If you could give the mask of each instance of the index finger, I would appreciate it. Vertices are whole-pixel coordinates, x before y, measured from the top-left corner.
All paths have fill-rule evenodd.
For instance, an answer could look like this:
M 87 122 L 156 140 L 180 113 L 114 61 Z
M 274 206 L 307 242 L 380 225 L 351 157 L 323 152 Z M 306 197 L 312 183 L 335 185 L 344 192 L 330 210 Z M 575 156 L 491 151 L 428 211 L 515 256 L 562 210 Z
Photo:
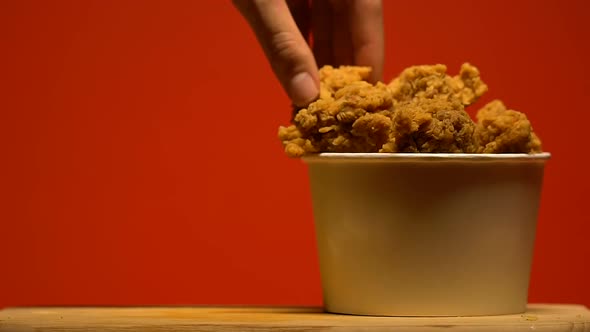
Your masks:
M 384 34 L 383 23 L 382 0 L 351 0 L 349 3 L 349 18 L 353 52 L 353 60 L 355 65 L 372 67 L 371 81 L 381 81 L 384 63 Z
M 315 99 L 319 93 L 319 73 L 312 52 L 292 16 L 285 0 L 233 0 L 234 4 L 246 19 L 253 30 L 275 74 L 292 101 L 299 106 L 306 105 Z

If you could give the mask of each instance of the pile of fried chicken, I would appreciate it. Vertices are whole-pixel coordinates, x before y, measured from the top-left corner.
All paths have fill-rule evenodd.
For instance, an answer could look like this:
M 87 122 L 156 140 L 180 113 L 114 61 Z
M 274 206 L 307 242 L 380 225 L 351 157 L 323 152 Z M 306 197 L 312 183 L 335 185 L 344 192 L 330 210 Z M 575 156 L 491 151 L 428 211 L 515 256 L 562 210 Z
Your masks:
M 320 69 L 320 94 L 318 99 L 296 113 L 290 126 L 279 128 L 279 137 L 288 156 L 294 158 L 322 152 L 359 153 L 537 153 L 542 151 L 541 144 L 525 114 L 509 109 L 499 100 L 492 101 L 478 111 L 475 123 L 464 110 L 487 91 L 488 87 L 480 78 L 479 69 L 465 62 L 456 77 L 449 76 L 445 65 L 426 65 L 409 67 L 387 85 L 381 82 L 372 85 L 368 80 L 371 71 L 370 67 L 343 66 L 336 68 L 327 65 Z

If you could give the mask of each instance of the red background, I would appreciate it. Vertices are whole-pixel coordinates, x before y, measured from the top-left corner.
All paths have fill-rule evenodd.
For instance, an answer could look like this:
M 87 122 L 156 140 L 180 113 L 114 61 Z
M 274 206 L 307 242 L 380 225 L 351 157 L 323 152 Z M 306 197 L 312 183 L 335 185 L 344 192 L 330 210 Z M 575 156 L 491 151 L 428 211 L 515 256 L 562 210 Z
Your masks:
M 0 142 L 1 146 L 0 193 L 0 306 L 38 304 L 321 304 L 321 297 L 310 201 L 304 165 L 284 156 L 276 136 L 278 126 L 289 120 L 289 102 L 273 77 L 251 32 L 228 1 L 72 1 L 6 1 L 0 2 Z M 585 157 L 590 118 L 587 100 L 590 87 L 590 2 L 583 1 L 385 1 L 387 56 L 385 75 L 389 79 L 407 65 L 444 62 L 454 74 L 463 60 L 478 65 L 491 89 L 481 104 L 499 96 L 511 107 L 526 112 L 553 157 L 547 168 L 529 300 L 536 302 L 564 302 L 590 304 L 588 189 L 590 178 Z

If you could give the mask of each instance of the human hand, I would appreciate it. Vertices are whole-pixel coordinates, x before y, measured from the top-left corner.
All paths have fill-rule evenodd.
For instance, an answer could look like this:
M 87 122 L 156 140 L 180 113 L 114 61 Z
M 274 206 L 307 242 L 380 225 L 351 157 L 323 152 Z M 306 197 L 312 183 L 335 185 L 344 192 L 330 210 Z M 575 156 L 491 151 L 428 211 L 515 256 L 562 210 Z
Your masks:
M 382 4 L 380 0 L 233 0 L 234 5 L 246 20 L 254 32 L 276 76 L 292 101 L 297 106 L 305 106 L 317 98 L 319 94 L 319 81 L 318 66 L 329 65 L 337 66 L 344 65 L 370 66 L 373 70 L 371 79 L 375 81 L 381 79 L 384 55 L 384 44 Z

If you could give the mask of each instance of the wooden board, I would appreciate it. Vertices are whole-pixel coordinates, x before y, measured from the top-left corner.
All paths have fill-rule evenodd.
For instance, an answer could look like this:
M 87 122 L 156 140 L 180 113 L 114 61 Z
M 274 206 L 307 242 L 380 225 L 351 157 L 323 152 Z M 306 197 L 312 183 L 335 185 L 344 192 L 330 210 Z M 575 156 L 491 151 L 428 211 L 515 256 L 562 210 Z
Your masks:
M 530 305 L 527 312 L 522 315 L 434 318 L 373 317 L 329 314 L 318 308 L 287 308 L 277 307 L 269 308 L 247 307 L 137 307 L 67 308 L 55 307 L 33 308 L 10 308 L 0 311 L 0 332 L 36 331 L 41 332 L 52 331 L 66 332 L 71 331 L 149 331 L 159 332 L 202 331 L 220 332 L 225 331 L 290 331 L 335 331 L 339 332 L 358 331 L 370 332 L 403 331 L 514 331 L 579 331 L 590 332 L 590 311 L 583 306 L 571 305 Z

